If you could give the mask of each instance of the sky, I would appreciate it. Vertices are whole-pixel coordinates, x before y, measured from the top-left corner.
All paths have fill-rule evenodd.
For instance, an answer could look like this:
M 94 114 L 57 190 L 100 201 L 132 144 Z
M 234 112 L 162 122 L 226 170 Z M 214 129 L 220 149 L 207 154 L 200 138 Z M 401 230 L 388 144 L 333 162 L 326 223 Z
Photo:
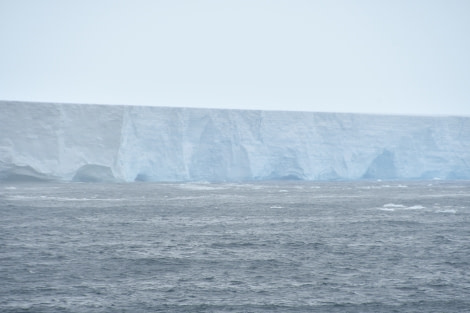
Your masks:
M 28 101 L 248 109 L 434 115 L 470 115 L 470 0 L 284 0 L 163 1 L 153 0 L 0 0 L 0 100 Z

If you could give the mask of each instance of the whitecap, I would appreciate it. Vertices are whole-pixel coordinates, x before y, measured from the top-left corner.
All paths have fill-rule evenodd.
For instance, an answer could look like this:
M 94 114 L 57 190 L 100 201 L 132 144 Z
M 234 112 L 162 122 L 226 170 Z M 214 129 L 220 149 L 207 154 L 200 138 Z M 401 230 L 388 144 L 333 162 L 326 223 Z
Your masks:
M 379 210 L 384 211 L 388 211 L 392 212 L 396 210 L 393 208 L 388 207 L 384 207 L 382 208 L 378 208 Z
M 424 209 L 425 207 L 421 205 L 416 205 L 408 207 L 407 207 L 404 209 L 411 210 L 417 210 Z
M 12 195 L 14 196 L 9 196 L 8 199 L 11 200 L 27 200 L 34 199 L 34 197 L 25 196 L 19 195 Z
M 368 190 L 373 189 L 381 189 L 387 186 L 363 186 L 361 187 L 356 187 L 359 189 L 364 189 Z
M 437 210 L 436 213 L 449 213 L 453 214 L 457 213 L 457 210 L 453 209 L 445 209 L 441 210 Z
M 8 197 L 11 200 L 30 200 L 59 201 L 122 201 L 126 199 L 118 198 L 83 198 L 61 197 L 56 197 L 40 195 L 41 196 L 29 196 L 16 195 Z
M 386 208 L 405 208 L 405 206 L 401 204 L 387 203 L 389 204 L 384 204 L 383 207 Z
M 182 184 L 178 186 L 180 188 L 198 191 L 203 191 L 218 190 L 222 190 L 227 189 L 226 187 L 218 186 L 210 186 L 207 184 L 202 183 L 200 184 Z
M 384 204 L 382 208 L 378 208 L 381 210 L 386 211 L 405 210 L 420 210 L 425 208 L 424 206 L 420 205 L 407 206 L 400 204 L 390 203 L 386 203 L 388 204 Z

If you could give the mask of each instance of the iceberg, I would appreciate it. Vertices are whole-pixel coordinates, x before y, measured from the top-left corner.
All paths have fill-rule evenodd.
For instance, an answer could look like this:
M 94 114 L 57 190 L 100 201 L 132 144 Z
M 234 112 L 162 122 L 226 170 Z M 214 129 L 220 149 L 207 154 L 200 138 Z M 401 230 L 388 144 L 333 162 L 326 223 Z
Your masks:
M 412 116 L 335 113 L 183 108 L 42 103 L 0 101 L 0 181 L 16 180 L 115 181 L 129 182 L 138 181 L 160 182 L 165 181 L 238 181 L 265 180 L 347 180 L 370 179 L 470 179 L 470 117 L 448 116 Z

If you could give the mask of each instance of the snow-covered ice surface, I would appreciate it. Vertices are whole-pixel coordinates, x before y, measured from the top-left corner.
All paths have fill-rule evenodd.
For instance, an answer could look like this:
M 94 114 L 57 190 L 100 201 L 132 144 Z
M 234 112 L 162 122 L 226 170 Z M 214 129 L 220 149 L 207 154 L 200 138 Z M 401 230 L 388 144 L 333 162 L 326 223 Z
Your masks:
M 290 179 L 312 180 L 361 179 L 470 179 L 470 117 L 424 116 L 394 116 L 355 114 L 264 111 L 96 105 L 38 103 L 0 101 L 0 180 L 29 180 L 124 181 L 236 181 Z

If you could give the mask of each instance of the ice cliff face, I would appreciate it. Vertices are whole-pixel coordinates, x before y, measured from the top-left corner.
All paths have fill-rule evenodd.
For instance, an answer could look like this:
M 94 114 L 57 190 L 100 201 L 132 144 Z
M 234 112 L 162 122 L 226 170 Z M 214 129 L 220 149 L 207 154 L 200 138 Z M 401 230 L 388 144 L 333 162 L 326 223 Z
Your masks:
M 377 115 L 231 110 L 123 106 L 29 103 L 0 101 L 0 180 L 39 180 L 56 179 L 82 181 L 232 181 L 278 179 L 326 180 L 337 179 L 412 179 L 418 178 L 470 179 L 470 117 L 458 117 L 381 116 Z

